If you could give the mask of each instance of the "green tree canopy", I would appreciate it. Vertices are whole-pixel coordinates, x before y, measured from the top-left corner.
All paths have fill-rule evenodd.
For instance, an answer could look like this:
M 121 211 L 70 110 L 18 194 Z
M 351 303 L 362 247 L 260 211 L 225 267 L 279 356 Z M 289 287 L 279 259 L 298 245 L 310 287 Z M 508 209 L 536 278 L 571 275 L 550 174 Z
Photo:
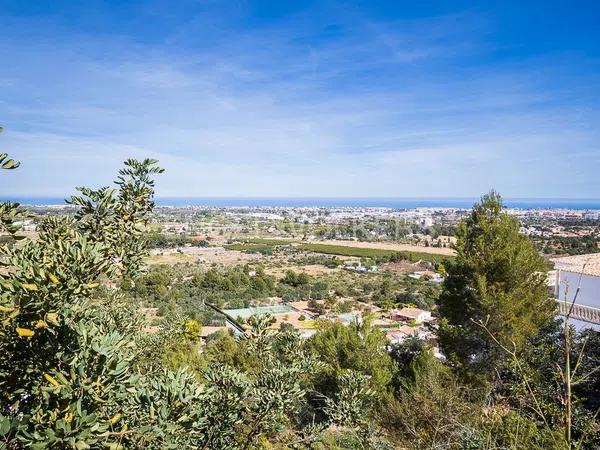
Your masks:
M 48 218 L 40 223 L 38 240 L 25 240 L 22 245 L 0 245 L 0 316 L 0 449 L 171 449 L 175 448 L 226 449 L 255 449 L 261 439 L 269 439 L 283 429 L 305 394 L 305 375 L 314 372 L 315 360 L 303 350 L 301 338 L 293 331 L 271 332 L 266 322 L 257 321 L 243 340 L 243 347 L 256 358 L 251 373 L 210 360 L 199 378 L 186 367 L 165 368 L 164 351 L 183 339 L 190 351 L 200 328 L 177 320 L 167 321 L 157 334 L 145 333 L 139 307 L 114 287 L 126 276 L 133 284 L 142 269 L 145 248 L 144 229 L 153 205 L 153 174 L 161 172 L 153 160 L 127 160 L 116 182 L 118 188 L 80 189 L 81 195 L 69 200 L 79 207 L 74 217 Z M 4 217 L 9 231 L 12 217 Z
M 521 349 L 538 330 L 552 319 L 555 307 L 545 283 L 548 266 L 527 237 L 520 234 L 518 220 L 504 212 L 501 197 L 494 190 L 482 197 L 480 202 L 474 206 L 469 217 L 460 224 L 457 230 L 456 260 L 448 263 L 447 275 L 439 301 L 439 313 L 443 319 L 440 336 L 443 348 L 450 360 L 479 371 L 488 371 L 492 369 L 498 356 L 498 347 L 491 335 L 502 345 Z M 486 324 L 487 330 L 481 327 L 481 323 Z
M 318 378 L 318 390 L 328 396 L 334 396 L 340 389 L 340 382 L 347 370 L 352 370 L 367 376 L 369 387 L 379 396 L 387 394 L 390 389 L 394 371 L 394 365 L 391 358 L 386 349 L 387 341 L 383 333 L 373 327 L 367 317 L 360 322 L 356 321 L 346 326 L 339 322 L 324 322 L 320 328 L 320 332 L 313 337 L 310 342 L 311 349 L 324 363 L 323 372 Z

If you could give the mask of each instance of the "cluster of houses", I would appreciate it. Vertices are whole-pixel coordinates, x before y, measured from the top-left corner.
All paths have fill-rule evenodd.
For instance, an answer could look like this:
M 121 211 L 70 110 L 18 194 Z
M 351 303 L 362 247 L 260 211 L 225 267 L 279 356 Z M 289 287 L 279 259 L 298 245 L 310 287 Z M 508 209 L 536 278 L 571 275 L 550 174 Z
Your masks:
M 416 337 L 427 342 L 433 350 L 435 356 L 444 360 L 444 356 L 440 353 L 437 337 L 437 323 L 436 318 L 432 316 L 432 312 L 413 307 L 403 307 L 405 308 L 391 310 L 389 314 L 390 319 L 394 324 L 398 324 L 397 327 L 386 328 L 386 337 L 392 344 L 399 344 L 412 337 Z
M 436 334 L 437 327 L 436 320 L 429 311 L 414 307 L 406 307 L 385 311 L 374 305 L 358 302 L 354 302 L 351 310 L 347 312 L 339 312 L 325 309 L 324 301 L 299 301 L 275 305 L 223 310 L 223 312 L 228 319 L 230 329 L 240 325 L 242 329 L 248 318 L 254 315 L 270 314 L 274 319 L 271 328 L 277 329 L 283 326 L 290 326 L 298 331 L 305 337 L 309 337 L 318 332 L 317 320 L 327 320 L 338 321 L 346 325 L 364 320 L 365 314 L 370 314 L 372 325 L 382 331 L 391 345 L 402 343 L 407 339 L 415 337 L 427 341 L 437 357 L 443 358 L 439 350 Z

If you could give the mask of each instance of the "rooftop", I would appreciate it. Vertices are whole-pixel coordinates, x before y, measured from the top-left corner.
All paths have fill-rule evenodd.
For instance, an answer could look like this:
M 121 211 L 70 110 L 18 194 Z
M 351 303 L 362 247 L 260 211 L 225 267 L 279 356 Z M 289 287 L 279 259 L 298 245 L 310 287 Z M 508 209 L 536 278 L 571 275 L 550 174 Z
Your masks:
M 600 276 L 600 253 L 571 256 L 558 258 L 552 260 L 555 264 L 555 268 L 560 270 L 594 276 Z
M 245 308 L 235 309 L 226 309 L 222 311 L 235 319 L 239 317 L 246 319 L 254 315 L 261 315 L 270 314 L 274 316 L 282 314 L 287 314 L 293 311 L 293 309 L 286 305 L 275 305 L 271 306 L 262 306 Z
M 421 313 L 425 313 L 429 312 L 418 308 L 409 307 L 405 307 L 399 310 L 393 310 L 393 313 L 399 315 L 403 317 L 413 318 L 413 319 L 418 317 Z

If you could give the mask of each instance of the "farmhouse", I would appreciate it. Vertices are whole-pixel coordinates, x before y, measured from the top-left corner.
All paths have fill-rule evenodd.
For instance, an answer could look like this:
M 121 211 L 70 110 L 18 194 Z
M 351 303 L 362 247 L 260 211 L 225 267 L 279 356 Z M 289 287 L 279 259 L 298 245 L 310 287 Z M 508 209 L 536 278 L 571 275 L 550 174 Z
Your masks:
M 404 325 L 399 328 L 400 329 L 390 330 L 386 332 L 386 337 L 391 343 L 398 344 L 402 342 L 409 337 L 417 337 L 419 333 L 419 330 L 416 326 L 415 328 L 405 325 Z
M 405 307 L 401 309 L 395 309 L 390 312 L 390 319 L 397 321 L 414 321 L 417 323 L 421 323 L 432 320 L 431 312 L 416 308 Z

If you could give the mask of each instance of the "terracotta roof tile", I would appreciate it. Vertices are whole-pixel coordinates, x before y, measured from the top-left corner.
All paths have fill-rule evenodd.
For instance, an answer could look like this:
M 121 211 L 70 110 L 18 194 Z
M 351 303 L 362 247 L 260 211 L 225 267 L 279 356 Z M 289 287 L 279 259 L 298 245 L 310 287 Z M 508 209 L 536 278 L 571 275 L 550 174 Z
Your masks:
M 600 276 L 600 253 L 580 255 L 557 258 L 552 260 L 555 264 L 555 268 L 558 269 L 570 272 L 578 273 L 582 273 L 586 275 L 596 276 Z

